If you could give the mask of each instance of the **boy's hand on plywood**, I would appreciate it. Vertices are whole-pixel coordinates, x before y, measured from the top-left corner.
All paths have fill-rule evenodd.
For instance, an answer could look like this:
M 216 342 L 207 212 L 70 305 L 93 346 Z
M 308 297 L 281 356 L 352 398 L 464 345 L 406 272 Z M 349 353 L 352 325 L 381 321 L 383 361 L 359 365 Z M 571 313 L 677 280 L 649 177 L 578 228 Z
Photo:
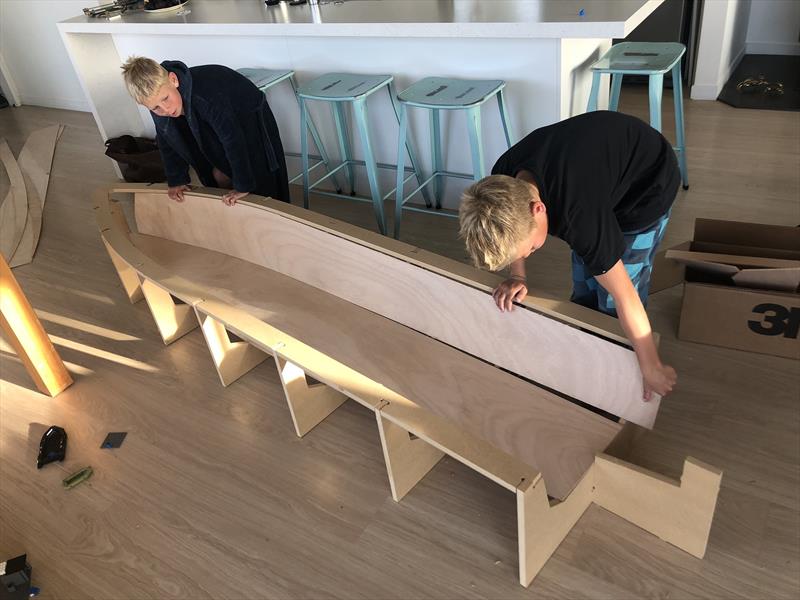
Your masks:
M 514 301 L 521 301 L 526 297 L 528 290 L 525 282 L 519 279 L 509 278 L 502 282 L 493 292 L 493 299 L 501 312 L 512 311 Z
M 670 366 L 659 363 L 651 366 L 646 366 L 642 368 L 644 390 L 643 399 L 647 401 L 651 400 L 654 393 L 664 396 L 672 391 L 677 381 L 677 375 L 675 370 Z
M 237 200 L 243 197 L 248 195 L 249 192 L 230 191 L 222 197 L 222 202 L 228 206 L 232 206 L 236 204 Z
M 168 194 L 169 198 L 178 202 L 184 202 L 184 192 L 192 190 L 190 185 L 181 185 L 179 186 L 170 186 L 168 189 Z

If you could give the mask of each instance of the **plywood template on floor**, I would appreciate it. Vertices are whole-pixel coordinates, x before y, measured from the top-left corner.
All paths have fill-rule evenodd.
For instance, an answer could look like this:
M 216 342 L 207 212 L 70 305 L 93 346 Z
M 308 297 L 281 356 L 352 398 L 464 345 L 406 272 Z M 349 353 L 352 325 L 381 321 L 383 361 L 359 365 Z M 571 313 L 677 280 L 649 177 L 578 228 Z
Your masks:
M 523 307 L 509 313 L 501 313 L 494 304 L 489 293 L 380 250 L 359 243 L 281 214 L 282 203 L 260 199 L 226 208 L 215 195 L 192 193 L 182 203 L 168 202 L 163 191 L 136 193 L 136 220 L 140 232 L 217 251 L 281 272 L 447 343 L 470 354 L 632 422 L 651 428 L 658 410 L 658 401 L 642 402 L 642 379 L 637 359 L 632 349 Z
M 24 179 L 28 202 L 28 212 L 24 230 L 19 243 L 9 263 L 12 268 L 26 264 L 32 261 L 40 237 L 42 225 L 42 213 L 46 197 L 52 163 L 56 144 L 64 128 L 59 124 L 32 132 L 19 155 L 18 163 Z
M 4 139 L 0 139 L 0 161 L 3 165 L 10 183 L 10 188 L 0 208 L 0 251 L 7 261 L 10 261 L 22 237 L 26 224 L 28 203 L 24 178 L 10 148 Z

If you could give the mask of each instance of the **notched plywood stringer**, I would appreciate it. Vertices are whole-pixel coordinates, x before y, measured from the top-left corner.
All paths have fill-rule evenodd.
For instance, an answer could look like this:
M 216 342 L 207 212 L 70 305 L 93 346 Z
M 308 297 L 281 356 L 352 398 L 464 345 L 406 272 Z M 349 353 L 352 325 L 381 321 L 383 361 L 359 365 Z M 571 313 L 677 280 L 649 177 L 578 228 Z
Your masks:
M 529 585 L 590 505 L 594 503 L 698 558 L 702 558 L 705 553 L 723 472 L 690 457 L 685 460 L 683 474 L 679 482 L 605 454 L 599 454 L 583 478 L 567 498 L 560 502 L 551 503 L 548 498 L 544 481 L 524 482 L 517 491 L 520 584 Z
M 165 344 L 169 344 L 198 327 L 199 322 L 192 306 L 184 303 L 177 303 L 171 294 L 146 278 L 140 276 L 140 285 L 157 327 Z
M 144 296 L 137 271 L 122 258 L 103 237 L 104 244 L 126 294 L 132 304 L 139 302 Z
M 322 421 L 347 400 L 347 395 L 329 386 L 320 384 L 310 385 L 305 370 L 276 353 L 275 360 L 279 375 L 285 394 L 297 435 L 302 437 Z
M 222 322 L 204 313 L 195 306 L 196 314 L 205 340 L 221 382 L 224 387 L 232 383 L 267 359 L 269 355 L 246 341 L 232 341 L 229 332 Z
M 383 453 L 393 499 L 399 502 L 444 456 L 445 452 L 433 446 L 396 424 L 382 416 L 381 409 L 390 403 L 386 403 L 375 411 Z

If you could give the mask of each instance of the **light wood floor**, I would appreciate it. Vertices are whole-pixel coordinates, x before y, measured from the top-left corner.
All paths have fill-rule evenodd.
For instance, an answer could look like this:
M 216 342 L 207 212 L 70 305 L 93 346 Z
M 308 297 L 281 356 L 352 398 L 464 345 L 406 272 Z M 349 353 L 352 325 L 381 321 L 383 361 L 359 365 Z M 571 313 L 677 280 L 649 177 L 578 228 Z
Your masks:
M 67 126 L 56 151 L 40 246 L 34 262 L 14 271 L 75 377 L 76 384 L 55 400 L 35 394 L 19 361 L 3 345 L 0 414 L 0 561 L 26 551 L 43 598 L 797 598 L 800 594 L 800 364 L 794 361 L 676 341 L 680 288 L 653 296 L 649 311 L 662 339 L 663 356 L 679 370 L 679 387 L 663 404 L 655 429 L 636 444 L 633 460 L 674 477 L 688 454 L 725 470 L 706 559 L 699 561 L 597 507 L 591 507 L 528 590 L 518 586 L 514 496 L 452 460 L 444 459 L 399 505 L 392 501 L 373 415 L 349 402 L 303 439 L 296 439 L 274 366 L 269 361 L 225 390 L 220 386 L 199 330 L 168 347 L 162 345 L 145 304 L 129 305 L 96 232 L 90 196 L 92 189 L 115 181 L 91 114 L 27 107 L 0 110 L 0 133 L 18 153 L 30 131 L 57 122 Z M 800 223 L 800 113 L 737 110 L 717 102 L 687 102 L 687 129 L 691 190 L 680 193 L 664 243 L 671 245 L 689 238 L 694 217 L 716 217 L 794 225 Z M 562 297 L 569 293 L 568 253 L 564 244 L 552 239 L 528 266 L 538 294 Z M 409 214 L 404 240 L 462 259 L 454 221 Z M 40 436 L 51 423 L 65 427 L 70 437 L 67 461 L 36 471 L 35 462 Z M 372 227 L 369 206 L 322 200 L 313 208 Z M 70 492 L 62 490 L 61 478 L 84 465 L 93 465 L 95 477 Z M 642 91 L 624 89 L 622 110 L 644 116 L 646 101 Z M 129 432 L 119 451 L 98 449 L 108 431 Z M 671 121 L 665 109 L 665 132 L 671 133 Z

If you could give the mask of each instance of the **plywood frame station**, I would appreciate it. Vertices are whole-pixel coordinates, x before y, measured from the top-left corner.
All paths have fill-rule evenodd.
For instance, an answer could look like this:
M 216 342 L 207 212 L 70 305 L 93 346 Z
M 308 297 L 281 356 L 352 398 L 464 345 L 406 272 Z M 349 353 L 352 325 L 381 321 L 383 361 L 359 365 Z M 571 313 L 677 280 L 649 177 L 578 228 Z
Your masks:
M 704 557 L 722 475 L 718 469 L 686 457 L 680 482 L 638 467 L 622 459 L 632 438 L 654 425 L 659 402 L 644 403 L 636 358 L 614 319 L 571 304 L 530 297 L 512 313 L 499 313 L 490 298 L 495 276 L 389 238 L 271 199 L 249 196 L 232 208 L 223 205 L 217 190 L 193 190 L 181 204 L 168 199 L 165 186 L 129 184 L 95 192 L 97 222 L 108 253 L 131 303 L 145 299 L 166 345 L 200 326 L 222 385 L 227 386 L 267 359 L 275 362 L 297 434 L 303 437 L 349 398 L 374 412 L 393 498 L 399 502 L 446 453 L 516 495 L 520 584 L 528 586 L 592 502 L 699 558 Z M 127 222 L 119 194 L 134 194 L 135 224 Z

